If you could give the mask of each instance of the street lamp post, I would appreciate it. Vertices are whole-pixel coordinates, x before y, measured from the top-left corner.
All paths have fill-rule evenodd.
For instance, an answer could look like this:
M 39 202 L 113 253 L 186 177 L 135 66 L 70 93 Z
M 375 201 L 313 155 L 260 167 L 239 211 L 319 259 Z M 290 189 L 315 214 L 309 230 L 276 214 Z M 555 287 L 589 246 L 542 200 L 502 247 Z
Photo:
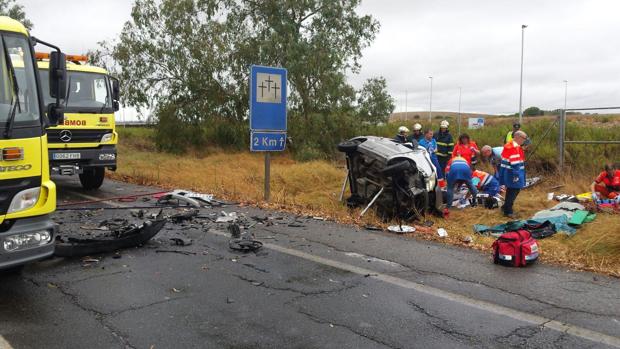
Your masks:
M 522 123 L 522 118 L 523 114 L 522 109 L 522 100 L 523 80 L 523 68 L 524 48 L 524 36 L 525 28 L 527 28 L 527 25 L 522 25 L 522 32 L 521 63 L 520 82 L 520 86 L 519 107 L 519 123 Z
M 460 136 L 461 132 L 461 126 L 462 122 L 461 117 L 461 103 L 462 89 L 463 88 L 459 87 L 459 96 L 458 115 L 458 133 Z
M 430 93 L 429 112 L 429 127 L 431 127 L 432 123 L 432 104 L 433 86 L 433 77 L 431 76 L 429 76 L 430 82 Z
M 405 95 L 405 119 L 407 119 L 408 115 L 408 92 L 406 89 L 405 93 L 406 97 Z
M 567 89 L 568 81 L 566 80 L 564 80 L 565 86 L 565 91 L 564 106 L 564 110 L 566 110 L 567 104 Z

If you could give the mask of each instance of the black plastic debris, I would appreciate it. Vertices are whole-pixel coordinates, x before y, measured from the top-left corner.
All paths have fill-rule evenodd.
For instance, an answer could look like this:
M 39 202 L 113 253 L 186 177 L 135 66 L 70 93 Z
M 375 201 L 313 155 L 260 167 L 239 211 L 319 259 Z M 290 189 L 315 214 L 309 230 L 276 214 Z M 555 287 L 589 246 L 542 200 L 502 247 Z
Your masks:
M 161 211 L 157 219 L 153 221 L 149 220 L 139 225 L 130 224 L 113 229 L 103 234 L 86 237 L 81 236 L 77 237 L 61 233 L 57 235 L 55 249 L 55 255 L 62 257 L 79 257 L 115 251 L 126 248 L 141 246 L 145 244 L 163 228 L 167 220 L 161 217 Z
M 193 210 L 185 210 L 183 211 L 170 216 L 167 218 L 173 223 L 174 223 L 178 224 L 196 217 L 199 213 L 199 210 L 195 209 Z
M 263 246 L 263 243 L 247 235 L 243 236 L 241 230 L 240 226 L 236 224 L 230 224 L 227 229 L 231 235 L 231 239 L 229 241 L 229 248 L 236 251 L 245 252 L 251 252 L 255 251 L 259 249 Z
M 192 245 L 193 241 L 192 239 L 185 237 L 180 236 L 177 236 L 175 237 L 170 238 L 170 239 L 173 244 L 179 246 L 187 246 Z

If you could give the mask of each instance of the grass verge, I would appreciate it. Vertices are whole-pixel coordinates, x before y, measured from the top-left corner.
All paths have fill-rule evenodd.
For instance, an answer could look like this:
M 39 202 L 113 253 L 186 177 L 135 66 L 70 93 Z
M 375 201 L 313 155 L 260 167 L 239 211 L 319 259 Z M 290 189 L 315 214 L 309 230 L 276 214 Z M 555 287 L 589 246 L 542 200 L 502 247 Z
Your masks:
M 244 152 L 233 153 L 220 151 L 179 155 L 155 152 L 151 134 L 150 130 L 128 128 L 121 131 L 121 142 L 119 146 L 119 164 L 117 172 L 109 174 L 112 178 L 139 184 L 160 186 L 166 188 L 180 188 L 214 194 L 218 197 L 267 208 L 287 211 L 300 214 L 325 217 L 342 223 L 362 226 L 369 224 L 385 227 L 390 224 L 383 223 L 371 212 L 362 218 L 358 218 L 360 210 L 349 210 L 337 201 L 345 174 L 344 162 L 314 161 L 300 163 L 293 160 L 287 154 L 272 156 L 272 199 L 270 203 L 263 202 L 263 155 Z M 542 261 L 567 266 L 575 269 L 598 272 L 620 277 L 620 216 L 601 213 L 594 222 L 585 224 L 572 238 L 560 233 L 540 241 Z M 478 235 L 473 232 L 473 224 L 492 224 L 506 223 L 499 211 L 480 208 L 461 210 L 454 210 L 448 220 L 432 217 L 435 228 L 442 227 L 448 231 L 448 238 L 442 239 L 433 234 L 413 233 L 410 237 L 440 241 L 484 251 L 490 255 L 490 246 L 495 239 Z M 522 217 L 530 217 L 537 211 L 550 207 L 556 203 L 545 201 L 549 188 L 564 184 L 564 187 L 554 191 L 576 194 L 587 191 L 590 179 L 599 171 L 592 169 L 591 173 L 584 173 L 580 178 L 546 178 L 543 183 L 520 194 L 516 206 Z M 462 240 L 467 236 L 473 236 L 473 242 L 466 244 Z

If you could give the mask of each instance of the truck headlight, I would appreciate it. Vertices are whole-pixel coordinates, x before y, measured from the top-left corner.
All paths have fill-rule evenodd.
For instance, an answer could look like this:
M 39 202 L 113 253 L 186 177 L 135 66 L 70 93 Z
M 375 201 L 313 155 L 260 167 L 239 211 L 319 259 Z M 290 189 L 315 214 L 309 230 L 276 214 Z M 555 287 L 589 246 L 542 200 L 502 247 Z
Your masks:
M 40 193 L 40 187 L 25 189 L 14 196 L 8 209 L 7 213 L 12 213 L 22 211 L 28 209 L 32 207 L 37 203 Z
M 31 247 L 41 246 L 48 244 L 51 240 L 51 235 L 49 231 L 45 230 L 35 232 L 18 234 L 12 235 L 5 238 L 3 243 L 3 247 L 5 251 L 10 252 Z
M 113 133 L 107 133 L 102 136 L 101 141 L 102 143 L 111 141 L 113 138 Z

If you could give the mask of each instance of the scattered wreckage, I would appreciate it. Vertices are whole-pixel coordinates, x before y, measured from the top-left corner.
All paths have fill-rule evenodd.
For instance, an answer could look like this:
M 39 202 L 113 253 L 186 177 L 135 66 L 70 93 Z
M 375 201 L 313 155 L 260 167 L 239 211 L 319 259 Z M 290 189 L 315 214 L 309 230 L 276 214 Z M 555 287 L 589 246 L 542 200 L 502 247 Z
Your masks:
M 56 238 L 55 255 L 59 257 L 81 257 L 117 251 L 122 249 L 142 246 L 146 244 L 162 230 L 167 222 L 185 227 L 198 223 L 204 226 L 206 222 L 227 224 L 231 237 L 229 244 L 230 249 L 242 252 L 256 251 L 262 247 L 262 242 L 255 239 L 253 235 L 243 231 L 243 227 L 250 227 L 257 223 L 239 225 L 235 223 L 241 219 L 236 212 L 229 212 L 221 211 L 219 215 L 214 213 L 207 216 L 200 216 L 200 208 L 222 206 L 228 204 L 214 199 L 213 195 L 181 190 L 175 190 L 171 192 L 146 194 L 144 196 L 152 195 L 157 200 L 153 206 L 122 207 L 129 213 L 127 218 L 117 216 L 92 224 L 92 219 L 96 212 L 108 209 L 118 209 L 117 207 L 107 208 L 92 208 L 62 209 L 61 212 L 70 212 L 77 215 L 77 221 L 82 223 L 78 229 L 61 229 Z M 184 236 L 179 235 L 168 238 L 174 246 L 188 246 L 192 244 L 193 240 Z M 187 254 L 197 254 L 193 252 L 178 250 L 163 250 L 159 249 L 155 252 L 171 252 Z M 125 197 L 108 199 L 95 200 L 91 202 L 97 202 L 109 200 L 120 200 Z M 164 209 L 175 209 L 174 213 L 164 214 Z M 147 209 L 159 209 L 159 213 L 149 213 Z M 133 198 L 144 195 L 134 195 Z M 74 203 L 67 203 L 68 207 Z M 139 222 L 135 220 L 144 220 Z
M 338 150 L 346 154 L 347 174 L 342 187 L 341 197 L 342 201 L 348 182 L 351 195 L 346 201 L 348 206 L 355 207 L 366 205 L 361 215 L 365 214 L 370 207 L 376 206 L 378 214 L 386 220 L 392 217 L 408 220 L 419 219 L 427 212 L 439 213 L 442 205 L 442 193 L 437 181 L 437 172 L 426 149 L 414 145 L 410 143 L 401 144 L 387 138 L 372 136 L 354 137 L 338 144 Z
M 127 224 L 106 229 L 98 229 L 98 234 L 92 232 L 88 232 L 80 235 L 59 233 L 56 238 L 55 255 L 61 257 L 79 257 L 114 251 L 126 248 L 144 245 L 162 229 L 168 220 L 160 212 L 154 220 L 148 220 L 139 225 L 133 224 Z

